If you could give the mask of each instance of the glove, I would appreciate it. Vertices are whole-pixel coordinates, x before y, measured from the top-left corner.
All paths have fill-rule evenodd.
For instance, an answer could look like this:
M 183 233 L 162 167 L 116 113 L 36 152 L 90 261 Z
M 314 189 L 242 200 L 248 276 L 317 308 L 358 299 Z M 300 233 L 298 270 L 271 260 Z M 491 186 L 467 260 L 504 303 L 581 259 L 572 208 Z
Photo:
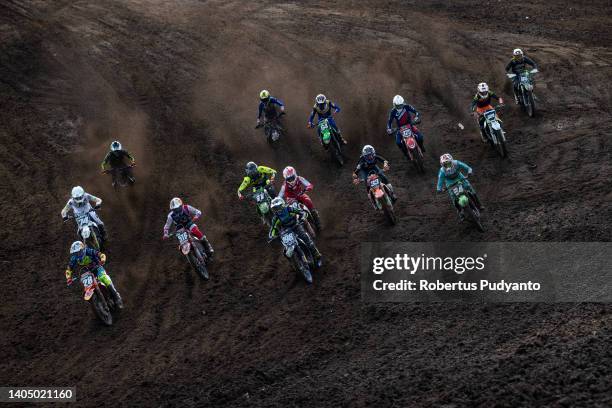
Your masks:
M 283 106 L 281 106 L 280 109 L 281 112 L 284 112 L 285 111 L 285 107 Z
M 340 112 L 340 109 L 337 108 L 333 111 L 336 113 Z
M 313 190 L 313 186 L 311 185 L 309 185 L 309 186 L 305 188 L 305 192 L 308 192 Z
M 532 68 L 531 73 L 537 73 L 540 71 L 536 68 L 534 69 L 533 70 Z
M 499 100 L 499 104 L 502 105 L 504 104 L 503 100 L 504 99 L 500 97 Z
M 106 261 L 106 255 L 104 253 L 100 253 L 99 257 L 100 259 L 100 265 L 104 265 Z
M 468 171 L 468 176 L 471 176 L 473 173 L 473 171 L 471 170 Z
M 240 201 L 244 200 L 244 196 L 240 193 L 242 192 L 238 192 L 238 196 L 239 200 L 242 200 Z
M 169 238 L 169 235 L 166 233 L 164 233 L 162 239 L 163 240 L 165 240 Z
M 314 126 L 312 122 L 308 122 L 307 124 L 307 128 L 312 128 Z
M 390 135 L 394 132 L 393 131 L 391 128 L 387 128 L 386 132 L 388 132 L 386 133 Z
M 69 219 L 68 216 L 63 216 L 62 219 L 63 217 L 63 221 L 67 221 Z
M 94 210 L 99 210 L 101 208 L 101 204 L 94 206 Z
M 74 279 L 71 277 L 66 279 L 68 280 L 66 281 L 67 285 L 67 286 L 71 286 L 74 282 Z
M 73 282 L 74 280 L 72 276 L 72 272 L 70 269 L 66 269 L 65 274 L 66 279 L 67 283 L 67 286 L 70 286 Z
M 383 165 L 383 169 L 384 171 L 388 171 L 389 169 L 389 165 L 387 161 L 385 161 Z
M 360 181 L 355 173 L 354 175 L 353 173 L 353 181 L 352 181 L 354 185 L 358 185 Z

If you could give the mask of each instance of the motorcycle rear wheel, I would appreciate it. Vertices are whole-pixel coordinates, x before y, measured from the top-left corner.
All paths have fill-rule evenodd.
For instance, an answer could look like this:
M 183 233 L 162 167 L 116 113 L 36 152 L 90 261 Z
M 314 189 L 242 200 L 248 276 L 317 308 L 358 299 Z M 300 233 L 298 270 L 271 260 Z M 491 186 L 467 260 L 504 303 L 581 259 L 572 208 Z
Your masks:
M 102 323 L 110 327 L 113 323 L 113 319 L 112 314 L 110 308 L 103 295 L 99 288 L 95 290 L 95 291 L 90 301 L 92 307 L 95 314 Z

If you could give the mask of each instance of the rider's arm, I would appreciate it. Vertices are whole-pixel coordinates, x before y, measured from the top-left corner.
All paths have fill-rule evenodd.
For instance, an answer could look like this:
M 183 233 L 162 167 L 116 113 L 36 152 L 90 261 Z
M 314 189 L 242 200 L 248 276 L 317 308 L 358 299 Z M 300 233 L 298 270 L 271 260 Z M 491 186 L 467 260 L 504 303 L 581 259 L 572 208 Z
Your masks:
M 285 187 L 285 183 L 283 183 L 279 191 L 278 196 L 279 197 L 284 199 L 285 197 L 285 191 L 286 191 Z
M 260 173 L 269 175 L 271 177 L 277 173 L 276 170 L 269 167 L 263 166 L 258 166 L 258 170 Z
M 456 160 L 456 164 L 457 164 L 459 170 L 463 170 L 470 174 L 472 173 L 472 168 L 465 163 L 458 160 Z
M 70 201 L 69 199 L 68 201 L 64 207 L 61 211 L 61 215 L 63 219 L 64 218 L 67 216 L 68 212 L 71 208 Z
M 391 110 L 389 113 L 387 125 L 387 129 L 389 129 L 390 130 L 392 128 L 393 122 L 395 119 L 395 114 L 394 116 L 395 109 L 391 109 Z
M 533 60 L 530 58 L 525 56 L 524 59 L 525 63 L 532 66 L 534 69 L 538 69 L 538 67 L 534 60 Z
M 134 157 L 127 151 L 126 150 L 122 150 L 122 154 L 123 153 L 125 157 L 129 158 L 132 163 L 136 162 L 135 161 Z
M 278 232 L 278 225 L 280 222 L 280 221 L 277 216 L 274 216 L 271 223 L 271 227 L 269 233 L 269 239 L 275 238 L 277 236 Z
M 308 123 L 311 124 L 313 123 L 314 117 L 316 112 L 314 106 L 313 108 L 308 119 Z
M 330 101 L 330 108 L 334 109 L 336 113 L 339 113 L 341 109 L 340 109 L 339 105 L 335 104 L 334 102 Z
M 478 95 L 474 96 L 471 103 L 469 108 L 469 112 L 474 112 L 478 101 Z
M 187 205 L 187 208 L 192 219 L 197 219 L 201 217 L 202 213 L 201 211 L 194 207 L 189 205 Z
M 301 176 L 298 177 L 300 183 L 303 185 L 305 191 L 308 190 L 312 190 L 313 186 L 308 180 Z M 283 186 L 284 188 L 284 185 Z
M 279 99 L 272 97 L 271 97 L 270 101 L 271 103 L 281 107 L 284 106 L 284 103 Z
M 238 189 L 238 193 L 240 193 L 244 191 L 250 184 L 251 183 L 251 179 L 249 176 L 245 176 L 243 180 Z
M 441 168 L 439 171 L 438 175 L 437 190 L 438 192 L 442 191 L 443 184 L 445 179 L 445 174 L 443 169 Z
M 89 201 L 93 201 L 96 207 L 102 204 L 102 200 L 99 198 L 88 193 L 85 193 L 86 199 Z
M 385 164 L 383 163 L 388 162 L 385 158 L 377 154 L 376 157 L 376 161 Z
M 171 216 L 171 213 L 169 213 L 167 217 L 167 220 L 164 226 L 164 235 L 168 235 L 169 231 L 172 226 L 173 222 L 174 222 Z
M 405 105 L 407 111 L 413 114 L 414 114 L 414 119 L 415 121 L 419 119 L 420 118 L 420 114 L 412 105 L 408 104 Z M 412 120 L 411 118 L 411 122 L 412 124 Z
M 261 118 L 263 111 L 264 107 L 264 103 L 262 102 L 260 102 L 258 108 L 258 117 L 256 118 L 260 119 L 261 119 Z
M 103 171 L 106 170 L 106 165 L 107 167 L 110 155 L 110 152 L 108 152 L 105 157 L 101 164 L 101 167 Z
M 505 70 L 506 72 L 511 71 L 513 67 L 513 60 L 512 60 L 506 65 Z

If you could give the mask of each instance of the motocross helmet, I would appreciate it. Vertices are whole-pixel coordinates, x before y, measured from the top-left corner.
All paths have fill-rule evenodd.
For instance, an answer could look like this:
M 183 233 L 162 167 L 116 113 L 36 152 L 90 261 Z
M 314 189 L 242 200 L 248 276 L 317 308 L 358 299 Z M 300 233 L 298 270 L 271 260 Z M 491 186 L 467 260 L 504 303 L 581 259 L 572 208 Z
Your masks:
M 403 97 L 399 95 L 395 95 L 393 99 L 393 105 L 395 109 L 400 110 L 404 107 L 404 104 L 405 102 Z
M 376 153 L 374 148 L 370 145 L 365 145 L 362 150 L 362 156 L 369 165 L 374 164 L 376 160 Z
M 297 173 L 295 169 L 291 166 L 287 166 L 283 171 L 283 176 L 285 180 L 290 186 L 294 186 L 297 180 Z
M 183 204 L 182 200 L 180 198 L 176 197 L 170 201 L 170 206 L 169 204 L 170 210 L 175 210 L 180 209 Z
M 256 163 L 252 162 L 248 162 L 246 165 L 245 170 L 245 174 L 252 179 L 258 176 L 258 167 Z
M 259 95 L 260 96 L 260 100 L 265 102 L 269 99 L 270 95 L 269 91 L 264 89 L 264 90 L 261 91 Z
M 70 254 L 73 255 L 81 256 L 84 252 L 85 248 L 85 244 L 83 242 L 79 241 L 74 241 L 71 245 L 70 250 Z
M 84 204 L 86 200 L 85 198 L 85 194 L 84 189 L 80 186 L 76 186 L 72 189 L 71 194 L 71 196 L 74 203 L 80 206 Z
M 454 161 L 452 156 L 448 153 L 444 154 L 440 157 L 440 164 L 446 174 L 450 174 L 454 173 L 455 169 L 455 161 Z
M 519 60 L 519 61 L 523 59 L 524 55 L 523 51 L 519 48 L 517 48 L 513 50 L 513 57 L 515 60 Z
M 280 213 L 285 207 L 285 201 L 280 197 L 275 197 L 271 202 L 270 209 L 276 214 Z
M 319 108 L 323 108 L 327 100 L 326 96 L 322 94 L 318 94 L 315 99 L 315 101 Z
M 117 151 L 122 149 L 122 146 L 120 142 L 115 140 L 111 143 L 110 148 L 111 151 Z
M 487 84 L 483 82 L 484 83 L 479 83 L 477 88 L 479 97 L 484 98 L 485 98 L 488 96 L 489 88 Z

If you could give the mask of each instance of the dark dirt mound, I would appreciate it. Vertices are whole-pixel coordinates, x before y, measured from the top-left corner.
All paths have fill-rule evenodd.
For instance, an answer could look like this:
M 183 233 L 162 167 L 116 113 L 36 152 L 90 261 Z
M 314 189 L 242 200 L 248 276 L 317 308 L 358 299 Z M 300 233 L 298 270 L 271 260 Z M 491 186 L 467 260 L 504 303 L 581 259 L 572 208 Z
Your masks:
M 0 385 L 77 386 L 79 405 L 216 406 L 609 406 L 612 358 L 610 353 L 611 307 L 597 304 L 523 304 L 501 305 L 424 304 L 370 305 L 360 302 L 358 260 L 361 241 L 481 241 L 608 241 L 610 236 L 611 166 L 610 123 L 612 61 L 609 1 L 571 2 L 492 3 L 486 6 L 471 1 L 383 2 L 166 2 L 157 0 L 21 2 L 0 2 L 0 163 L 2 284 Z M 314 199 L 320 208 L 326 230 L 318 241 L 327 261 L 311 288 L 296 280 L 277 246 L 267 244 L 252 206 L 236 201 L 235 192 L 247 159 L 281 169 L 290 163 L 315 184 Z M 75 228 L 62 224 L 59 212 L 75 183 L 105 200 L 101 214 L 110 232 L 108 268 L 126 299 L 126 308 L 111 329 L 98 325 L 74 290 L 66 290 L 62 275 Z M 501 114 L 510 140 L 510 157 L 503 161 L 481 143 L 466 108 L 478 82 L 485 80 L 512 102 L 503 67 L 512 49 L 520 45 L 543 66 L 537 85 L 539 116 L 531 120 L 512 105 Z M 160 241 L 169 199 L 177 194 L 204 211 L 203 227 L 218 251 L 210 282 L 202 283 L 189 269 L 173 243 Z M 474 183 L 487 205 L 484 235 L 458 224 L 446 198 L 433 194 L 438 156 L 447 151 L 475 167 Z M 362 189 L 350 185 L 352 160 L 367 141 L 392 162 L 389 176 L 398 192 L 398 226 L 387 228 L 369 207 Z M 395 93 L 400 93 L 422 112 L 427 145 L 427 176 L 416 176 L 384 131 L 387 110 Z M 313 96 L 322 91 L 343 107 L 337 121 L 349 141 L 350 164 L 338 170 L 305 126 Z M 275 151 L 268 147 L 260 131 L 254 131 L 257 93 L 265 87 L 286 101 L 289 134 Z M 99 175 L 99 163 L 109 143 L 117 138 L 137 156 L 136 188 L 113 193 L 108 176 Z

